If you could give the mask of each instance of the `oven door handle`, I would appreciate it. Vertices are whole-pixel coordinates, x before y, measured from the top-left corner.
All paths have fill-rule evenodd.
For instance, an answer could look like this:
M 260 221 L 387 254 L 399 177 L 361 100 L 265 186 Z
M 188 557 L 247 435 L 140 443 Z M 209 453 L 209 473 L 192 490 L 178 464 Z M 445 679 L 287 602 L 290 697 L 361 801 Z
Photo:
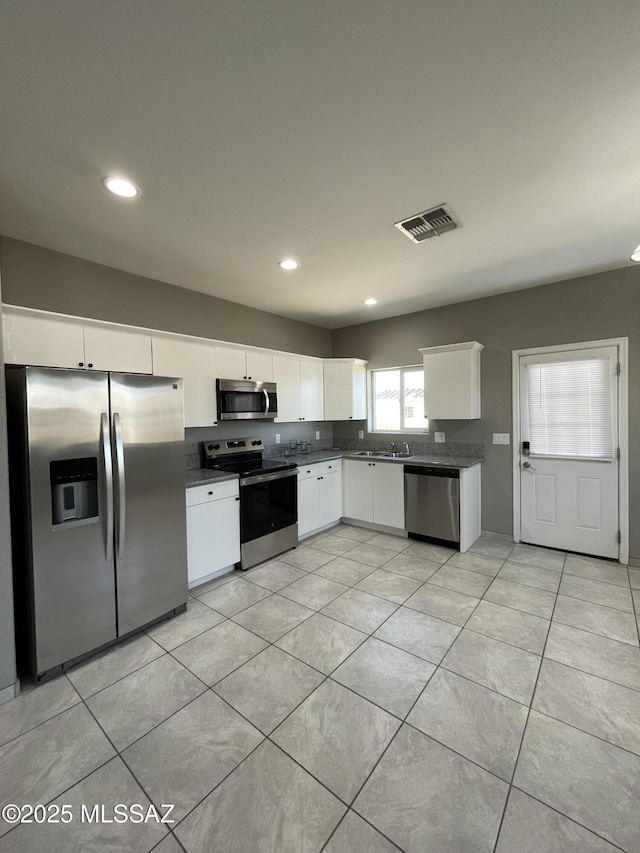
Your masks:
M 268 415 L 270 411 L 269 396 L 268 391 L 264 388 L 262 388 L 265 400 L 265 407 L 264 411 L 265 415 Z
M 281 472 L 252 476 L 240 479 L 240 486 L 252 485 L 254 484 L 271 481 L 282 479 L 288 477 L 297 477 L 297 469 Z

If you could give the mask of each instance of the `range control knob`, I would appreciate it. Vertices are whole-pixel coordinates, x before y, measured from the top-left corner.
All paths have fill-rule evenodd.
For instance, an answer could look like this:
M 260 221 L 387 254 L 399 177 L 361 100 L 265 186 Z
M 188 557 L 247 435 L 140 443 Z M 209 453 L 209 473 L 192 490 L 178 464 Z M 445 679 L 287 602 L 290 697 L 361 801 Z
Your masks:
M 214 450 L 219 450 L 220 448 L 220 444 L 215 444 L 214 448 L 216 449 Z
M 213 450 L 213 446 L 214 445 L 210 444 L 206 446 L 209 451 Z

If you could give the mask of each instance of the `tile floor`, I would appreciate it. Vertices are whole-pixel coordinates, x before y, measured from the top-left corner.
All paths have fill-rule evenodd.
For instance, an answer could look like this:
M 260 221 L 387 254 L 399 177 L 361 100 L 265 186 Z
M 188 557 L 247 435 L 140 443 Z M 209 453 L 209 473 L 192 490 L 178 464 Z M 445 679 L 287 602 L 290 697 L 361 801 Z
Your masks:
M 196 853 L 390 853 L 399 849 L 411 853 L 640 853 L 640 655 L 636 609 L 640 604 L 640 572 L 596 560 L 481 537 L 467 554 L 341 524 L 273 561 L 245 573 L 235 573 L 192 591 L 187 612 L 0 708 L 0 802 L 70 804 L 76 817 L 71 824 L 0 824 L 0 853 L 44 851 Z M 174 804 L 174 825 L 83 823 L 79 818 L 82 804 L 116 804 Z

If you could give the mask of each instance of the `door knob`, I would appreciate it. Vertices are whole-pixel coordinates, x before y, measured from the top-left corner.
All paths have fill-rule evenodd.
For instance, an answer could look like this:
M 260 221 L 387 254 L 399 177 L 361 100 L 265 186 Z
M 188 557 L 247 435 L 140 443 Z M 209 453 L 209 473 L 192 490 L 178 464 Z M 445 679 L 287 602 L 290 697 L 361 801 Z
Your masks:
M 537 470 L 534 466 L 533 467 L 529 461 L 526 461 L 522 463 L 522 466 L 527 469 L 536 470 Z

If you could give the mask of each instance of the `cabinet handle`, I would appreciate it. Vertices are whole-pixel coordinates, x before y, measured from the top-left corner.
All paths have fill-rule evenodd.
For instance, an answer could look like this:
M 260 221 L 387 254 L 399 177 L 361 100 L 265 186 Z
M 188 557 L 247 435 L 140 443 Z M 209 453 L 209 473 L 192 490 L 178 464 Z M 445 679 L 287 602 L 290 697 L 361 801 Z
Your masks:
M 78 365 L 80 367 L 84 367 L 84 363 L 83 362 L 79 362 Z
M 93 368 L 94 364 L 93 366 L 93 363 L 89 363 L 88 366 L 89 368 Z
M 236 501 L 240 501 L 240 497 L 236 497 L 235 499 Z
M 214 492 L 210 491 L 208 493 L 209 496 L 213 495 L 213 493 Z
M 250 380 L 253 378 L 250 376 L 246 377 Z

